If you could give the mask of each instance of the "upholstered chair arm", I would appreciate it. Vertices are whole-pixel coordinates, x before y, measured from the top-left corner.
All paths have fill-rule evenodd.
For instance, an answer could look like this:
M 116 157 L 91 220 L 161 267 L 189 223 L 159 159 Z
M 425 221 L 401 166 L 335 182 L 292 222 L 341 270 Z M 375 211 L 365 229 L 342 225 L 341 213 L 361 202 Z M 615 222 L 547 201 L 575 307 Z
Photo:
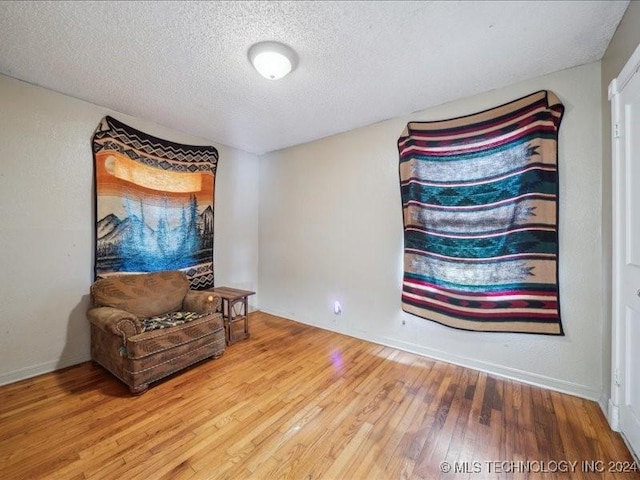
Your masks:
M 183 310 L 200 313 L 212 313 L 221 311 L 222 298 L 212 292 L 189 290 L 186 295 L 183 302 Z
M 95 307 L 87 311 L 87 316 L 92 323 L 102 329 L 125 338 L 130 337 L 137 334 L 142 333 L 142 328 L 139 319 L 131 313 L 123 310 L 111 307 Z

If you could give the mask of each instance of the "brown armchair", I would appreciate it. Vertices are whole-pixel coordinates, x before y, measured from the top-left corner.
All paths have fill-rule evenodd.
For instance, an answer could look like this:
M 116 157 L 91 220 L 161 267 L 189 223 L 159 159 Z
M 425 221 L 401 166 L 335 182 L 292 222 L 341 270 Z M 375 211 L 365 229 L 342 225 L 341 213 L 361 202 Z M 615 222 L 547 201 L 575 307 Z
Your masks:
M 221 310 L 221 298 L 214 293 L 190 290 L 186 275 L 179 271 L 118 275 L 98 280 L 91 287 L 92 307 L 87 313 L 91 326 L 91 359 L 101 365 L 129 386 L 131 392 L 137 394 L 144 392 L 150 383 L 209 357 L 217 358 L 225 352 L 225 335 Z

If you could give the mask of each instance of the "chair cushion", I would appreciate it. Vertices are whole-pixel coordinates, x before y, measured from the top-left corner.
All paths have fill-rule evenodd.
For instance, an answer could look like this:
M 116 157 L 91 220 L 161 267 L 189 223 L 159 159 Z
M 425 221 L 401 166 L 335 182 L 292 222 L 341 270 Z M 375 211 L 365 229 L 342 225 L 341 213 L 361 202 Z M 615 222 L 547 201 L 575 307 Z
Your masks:
M 208 313 L 184 312 L 181 311 L 177 312 L 172 312 L 164 315 L 139 319 L 142 328 L 142 332 L 144 332 L 172 327 L 186 323 L 208 315 L 210 314 Z
M 127 338 L 126 343 L 126 354 L 129 359 L 141 359 L 157 353 L 167 351 L 173 349 L 178 346 L 187 345 L 195 341 L 204 340 L 212 335 L 216 332 L 225 330 L 224 329 L 221 313 L 206 314 L 200 318 L 170 328 L 145 332 Z
M 116 275 L 97 280 L 90 288 L 95 307 L 104 306 L 116 308 L 132 313 L 138 317 L 146 318 L 180 310 L 185 296 L 189 288 L 189 283 L 185 274 L 180 271 L 168 271 L 149 273 Z

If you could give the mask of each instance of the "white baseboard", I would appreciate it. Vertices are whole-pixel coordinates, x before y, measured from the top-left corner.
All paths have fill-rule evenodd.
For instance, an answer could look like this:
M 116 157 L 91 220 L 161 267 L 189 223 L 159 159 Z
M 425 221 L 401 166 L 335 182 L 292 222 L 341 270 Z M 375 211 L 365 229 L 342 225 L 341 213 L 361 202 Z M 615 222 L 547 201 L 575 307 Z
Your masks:
M 60 359 L 31 366 L 5 373 L 0 373 L 0 386 L 5 385 L 23 380 L 71 366 L 91 360 L 90 357 L 85 354 L 61 358 Z
M 442 351 L 386 337 L 368 334 L 364 332 L 347 332 L 333 328 L 329 325 L 321 325 L 299 318 L 290 318 L 287 314 L 270 309 L 261 309 L 262 312 L 288 319 L 341 334 L 345 334 L 353 337 L 442 361 L 535 386 L 541 387 L 595 401 L 599 404 L 613 429 L 617 430 L 618 420 L 618 407 L 603 399 L 603 393 L 590 387 L 546 376 L 504 366 L 452 354 Z M 87 354 L 68 357 L 27 367 L 17 370 L 0 374 L 0 385 L 5 385 L 88 361 L 90 358 Z
M 16 370 L 8 372 L 0 373 L 0 386 L 13 383 L 40 375 L 58 370 L 85 362 L 90 360 L 90 354 L 81 354 L 60 358 L 60 359 L 26 367 Z M 249 305 L 249 314 L 260 310 L 256 307 Z
M 385 345 L 450 363 L 501 377 L 507 379 L 514 380 L 534 386 L 541 387 L 599 402 L 602 392 L 587 386 L 535 373 L 456 355 L 446 352 L 392 339 L 381 337 L 371 336 L 368 340 Z
M 345 331 L 331 328 L 331 325 L 321 325 L 299 318 L 291 318 L 286 314 L 263 308 L 261 311 L 305 324 L 379 344 L 453 364 L 491 374 L 500 377 L 576 396 L 597 402 L 603 409 L 603 392 L 588 386 L 562 380 L 551 377 L 461 356 L 411 343 L 387 337 L 374 335 L 364 332 Z
M 618 405 L 614 404 L 610 398 L 608 404 L 608 408 L 606 414 L 609 423 L 611 428 L 615 431 L 619 431 L 619 409 Z

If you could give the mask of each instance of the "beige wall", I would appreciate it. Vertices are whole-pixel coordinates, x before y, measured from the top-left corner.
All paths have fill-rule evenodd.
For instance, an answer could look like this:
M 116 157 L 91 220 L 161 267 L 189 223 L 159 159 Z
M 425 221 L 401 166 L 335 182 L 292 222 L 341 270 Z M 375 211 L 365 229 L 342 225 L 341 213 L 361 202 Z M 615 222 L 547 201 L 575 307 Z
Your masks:
M 632 1 L 601 63 L 582 66 L 286 150 L 265 155 L 262 159 L 221 145 L 216 190 L 216 282 L 259 291 L 260 296 L 250 297 L 253 305 L 293 319 L 458 363 L 600 400 L 608 397 L 610 378 L 610 328 L 611 170 L 610 113 L 605 91 L 640 41 L 640 2 Z M 407 121 L 443 118 L 481 110 L 542 88 L 552 89 L 568 107 L 560 131 L 561 222 L 560 226 L 562 314 L 567 337 L 561 338 L 506 334 L 482 334 L 451 330 L 400 311 L 402 233 L 395 141 Z M 93 240 L 92 172 L 90 138 L 100 118 L 109 114 L 149 133 L 179 142 L 205 144 L 209 142 L 0 75 L 0 261 L 0 306 L 0 384 L 89 359 L 88 327 L 84 314 L 92 276 Z M 333 316 L 332 307 L 335 299 L 344 303 L 344 315 Z
M 611 297 L 612 272 L 611 268 L 612 248 L 612 157 L 611 130 L 611 108 L 608 98 L 608 87 L 610 83 L 620 72 L 632 54 L 640 43 L 640 1 L 631 1 L 602 59 L 601 64 L 602 134 L 603 141 L 602 166 L 602 238 L 604 266 L 603 271 L 603 289 L 605 293 L 603 301 L 603 315 L 605 319 L 603 326 L 603 382 L 606 398 L 610 398 L 611 386 L 611 314 L 612 310 Z
M 89 326 L 85 316 L 93 270 L 93 250 L 94 234 L 91 137 L 101 118 L 108 114 L 151 134 L 174 141 L 195 144 L 211 144 L 205 140 L 163 128 L 157 125 L 0 75 L 0 306 L 0 385 L 89 359 Z M 256 156 L 216 144 L 220 155 L 216 183 L 215 240 L 216 283 L 251 289 L 257 289 L 258 187 L 258 160 Z
M 271 154 L 261 157 L 260 186 L 259 288 L 261 309 L 317 326 L 587 397 L 602 401 L 602 269 L 601 250 L 601 132 L 600 63 L 594 63 L 526 81 L 522 83 Z M 553 90 L 567 107 L 560 131 L 560 284 L 565 337 L 468 332 L 451 329 L 400 311 L 403 237 L 396 142 L 408 120 L 444 119 L 479 111 L 542 89 Z M 342 301 L 344 312 L 340 317 L 333 314 L 333 300 Z

